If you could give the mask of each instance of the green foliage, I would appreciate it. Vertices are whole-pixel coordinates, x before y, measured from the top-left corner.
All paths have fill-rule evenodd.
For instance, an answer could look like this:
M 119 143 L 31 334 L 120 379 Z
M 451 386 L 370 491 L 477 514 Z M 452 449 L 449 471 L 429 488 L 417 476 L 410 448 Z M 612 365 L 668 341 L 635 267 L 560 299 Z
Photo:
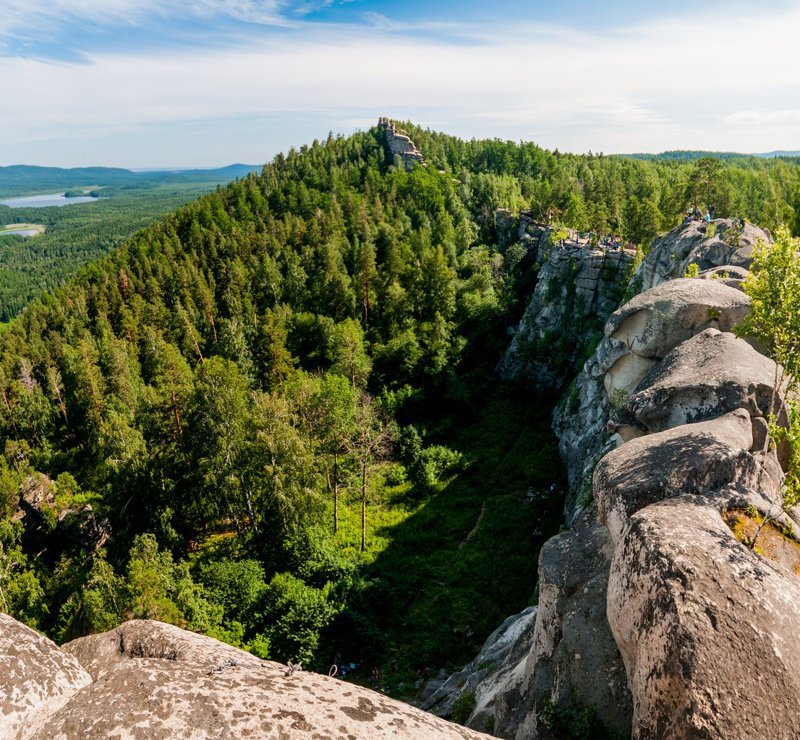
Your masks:
M 321 630 L 329 624 L 337 612 L 337 608 L 331 599 L 332 592 L 330 584 L 320 589 L 306 585 L 303 581 L 288 573 L 281 573 L 275 575 L 265 591 L 263 599 L 263 621 L 266 625 L 265 635 L 269 641 L 270 648 L 276 650 L 284 659 L 307 665 L 311 662 L 319 643 Z
M 47 611 L 47 605 L 44 590 L 21 547 L 22 528 L 19 522 L 0 520 L 0 610 L 33 626 L 40 626 Z
M 474 692 L 470 691 L 465 691 L 460 694 L 453 704 L 451 716 L 453 722 L 464 725 L 467 722 L 476 705 L 476 697 Z
M 568 705 L 558 705 L 550 699 L 545 700 L 540 713 L 540 718 L 545 727 L 547 727 L 555 738 L 563 738 L 573 740 L 617 740 L 621 735 L 610 730 L 602 722 L 594 706 L 586 707 L 580 706 L 573 695 Z
M 684 278 L 695 278 L 699 276 L 700 272 L 699 265 L 695 263 L 691 263 L 687 268 L 684 274 Z
M 794 395 L 800 381 L 800 239 L 792 238 L 788 230 L 782 227 L 776 234 L 775 244 L 771 245 L 759 242 L 753 252 L 752 271 L 744 281 L 744 288 L 751 299 L 751 312 L 736 330 L 741 335 L 754 337 L 766 348 L 777 364 L 770 410 L 770 436 L 777 443 L 787 443 L 790 453 L 789 467 L 784 480 L 783 508 L 787 509 L 800 503 L 800 415 Z M 781 411 L 781 398 L 786 395 L 785 411 Z M 762 525 L 770 519 L 766 516 Z

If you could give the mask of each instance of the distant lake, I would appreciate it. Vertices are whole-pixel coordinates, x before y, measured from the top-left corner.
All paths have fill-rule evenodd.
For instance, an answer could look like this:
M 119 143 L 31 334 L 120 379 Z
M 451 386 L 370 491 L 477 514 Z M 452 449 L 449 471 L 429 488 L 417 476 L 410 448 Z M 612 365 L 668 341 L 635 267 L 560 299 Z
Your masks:
M 39 231 L 35 229 L 18 229 L 14 230 L 0 230 L 0 237 L 11 235 L 16 235 L 26 237 L 32 237 L 38 235 Z
M 99 200 L 99 198 L 88 196 L 71 197 L 67 198 L 64 193 L 49 194 L 23 197 L 0 201 L 0 205 L 4 205 L 13 208 L 34 208 L 55 206 L 60 207 L 73 204 L 77 204 L 91 202 Z

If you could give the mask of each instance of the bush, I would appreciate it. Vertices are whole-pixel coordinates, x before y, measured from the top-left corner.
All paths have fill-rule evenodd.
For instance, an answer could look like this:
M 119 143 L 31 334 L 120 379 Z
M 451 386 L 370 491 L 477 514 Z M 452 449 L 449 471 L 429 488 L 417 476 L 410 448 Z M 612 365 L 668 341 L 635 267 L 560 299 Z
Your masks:
M 476 699 L 474 691 L 468 691 L 460 694 L 453 705 L 451 717 L 453 722 L 464 725 L 468 720 L 474 709 L 476 704 Z
M 319 644 L 320 632 L 332 621 L 338 610 L 330 598 L 331 589 L 329 584 L 320 590 L 308 585 L 298 578 L 288 573 L 280 573 L 274 577 L 265 591 L 263 603 L 262 623 L 265 627 L 264 632 L 276 660 L 298 662 L 307 666 L 312 660 Z

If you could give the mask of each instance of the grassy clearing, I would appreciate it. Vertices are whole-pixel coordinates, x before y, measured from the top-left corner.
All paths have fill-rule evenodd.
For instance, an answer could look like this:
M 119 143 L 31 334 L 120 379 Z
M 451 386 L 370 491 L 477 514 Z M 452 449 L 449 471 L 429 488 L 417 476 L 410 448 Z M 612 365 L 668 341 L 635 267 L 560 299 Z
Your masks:
M 472 460 L 465 471 L 442 484 L 438 493 L 418 501 L 408 484 L 385 488 L 376 480 L 368 511 L 368 552 L 359 554 L 360 506 L 354 497 L 341 510 L 339 543 L 343 553 L 360 561 L 369 585 L 341 618 L 334 631 L 331 648 L 362 667 L 350 678 L 376 685 L 393 695 L 407 698 L 415 693 L 414 685 L 422 674 L 460 666 L 472 659 L 484 640 L 506 617 L 530 604 L 536 585 L 538 551 L 545 538 L 558 530 L 562 509 L 563 472 L 547 414 L 528 399 L 499 394 L 474 413 L 472 420 L 443 441 Z M 530 489 L 546 492 L 554 482 L 558 490 L 528 503 L 525 496 Z M 371 678 L 373 669 L 378 667 L 379 679 Z

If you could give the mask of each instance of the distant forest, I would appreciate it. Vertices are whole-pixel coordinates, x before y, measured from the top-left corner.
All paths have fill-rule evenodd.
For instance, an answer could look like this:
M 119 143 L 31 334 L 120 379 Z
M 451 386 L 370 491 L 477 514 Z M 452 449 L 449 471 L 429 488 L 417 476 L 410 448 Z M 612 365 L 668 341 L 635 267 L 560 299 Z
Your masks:
M 47 193 L 94 186 L 102 198 L 93 203 L 43 208 L 11 208 L 0 204 L 0 226 L 12 223 L 37 223 L 46 226 L 46 232 L 39 237 L 0 236 L 0 322 L 8 321 L 43 292 L 55 289 L 87 263 L 112 251 L 138 230 L 190 200 L 253 170 L 248 165 L 234 165 L 216 170 L 169 173 L 137 173 L 126 170 L 105 168 L 60 169 L 24 166 L 0 168 L 0 200 L 35 193 Z
M 0 338 L 0 607 L 61 641 L 110 627 L 129 617 L 153 617 L 213 635 L 260 655 L 326 668 L 335 660 L 352 662 L 361 681 L 378 667 L 393 694 L 407 695 L 419 674 L 469 658 L 490 630 L 533 597 L 539 542 L 559 525 L 563 476 L 549 425 L 549 404 L 494 379 L 493 370 L 528 299 L 535 267 L 522 245 L 499 243 L 495 225 L 496 209 L 530 210 L 536 218 L 600 233 L 612 231 L 645 248 L 657 232 L 676 226 L 687 207 L 714 202 L 718 216 L 741 216 L 770 228 L 786 222 L 798 230 L 800 167 L 779 159 L 664 161 L 548 152 L 532 144 L 461 140 L 404 124 L 428 163 L 407 171 L 387 159 L 378 129 L 329 139 L 278 156 L 257 175 L 250 175 L 178 209 L 27 307 Z M 543 491 L 534 504 L 524 502 L 528 490 Z

